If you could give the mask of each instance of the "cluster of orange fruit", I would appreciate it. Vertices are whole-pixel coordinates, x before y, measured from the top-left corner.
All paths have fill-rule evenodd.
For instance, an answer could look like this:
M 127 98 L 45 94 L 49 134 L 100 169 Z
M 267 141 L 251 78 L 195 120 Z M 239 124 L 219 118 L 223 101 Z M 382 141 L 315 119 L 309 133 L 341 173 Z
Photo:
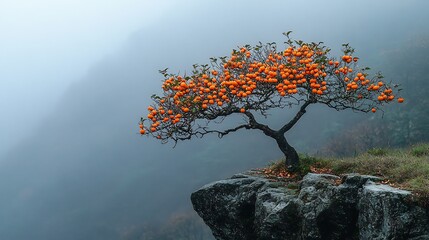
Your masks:
M 382 82 L 374 83 L 362 72 L 353 71 L 352 64 L 356 64 L 358 58 L 345 54 L 340 61 L 328 60 L 326 56 L 328 51 L 317 45 L 310 45 L 303 44 L 296 46 L 290 46 L 281 52 L 272 51 L 252 51 L 244 47 L 234 51 L 230 58 L 225 60 L 215 68 L 200 68 L 192 76 L 169 75 L 161 85 L 165 96 L 156 98 L 155 105 L 148 108 L 147 119 L 153 121 L 147 129 L 140 123 L 141 135 L 148 131 L 153 132 L 179 124 L 185 118 L 196 118 L 206 111 L 212 111 L 221 110 L 223 107 L 233 105 L 242 113 L 246 112 L 246 104 L 250 100 L 257 101 L 262 96 L 275 92 L 281 97 L 286 97 L 296 94 L 304 96 L 312 95 L 315 100 L 330 92 L 342 91 L 336 79 L 340 79 L 345 82 L 344 90 L 349 92 L 356 91 L 358 100 L 363 98 L 362 92 L 365 88 L 369 92 L 379 92 L 378 101 L 392 101 L 395 97 L 390 89 Z M 398 102 L 404 102 L 403 98 L 398 98 Z M 376 112 L 375 107 L 371 111 Z
M 393 91 L 390 87 L 385 87 L 383 91 L 379 90 L 386 85 L 381 81 L 376 82 L 378 83 L 373 83 L 367 78 L 367 74 L 360 72 L 357 73 L 355 77 L 351 81 L 347 74 L 352 73 L 353 69 L 346 66 L 337 69 L 334 73 L 338 75 L 344 74 L 342 76 L 344 80 L 347 84 L 346 86 L 346 90 L 349 91 L 358 89 L 362 86 L 367 86 L 365 85 L 371 84 L 367 88 L 368 91 L 377 91 L 380 93 L 377 97 L 378 101 L 386 101 L 386 102 L 394 100 L 395 96 L 393 95 Z M 357 62 L 358 58 L 353 58 L 350 56 L 344 55 L 341 59 L 347 63 L 351 63 L 352 61 Z M 338 67 L 339 62 L 329 61 L 329 64 Z M 400 104 L 405 100 L 401 97 L 397 99 Z M 358 94 L 358 98 L 362 98 L 362 94 Z M 373 107 L 372 111 L 374 112 L 377 110 Z
M 170 122 L 174 124 L 178 123 L 181 119 L 182 118 L 182 114 L 180 113 L 174 114 L 173 110 L 169 109 L 165 110 L 163 106 L 159 106 L 156 110 L 154 107 L 150 106 L 148 108 L 149 113 L 147 116 L 148 119 L 152 121 L 152 125 L 151 123 L 149 130 L 154 133 L 157 129 L 161 124 L 161 123 L 165 123 Z M 145 134 L 146 132 L 142 121 L 139 125 L 140 129 L 140 134 Z M 184 112 L 187 112 L 185 108 Z

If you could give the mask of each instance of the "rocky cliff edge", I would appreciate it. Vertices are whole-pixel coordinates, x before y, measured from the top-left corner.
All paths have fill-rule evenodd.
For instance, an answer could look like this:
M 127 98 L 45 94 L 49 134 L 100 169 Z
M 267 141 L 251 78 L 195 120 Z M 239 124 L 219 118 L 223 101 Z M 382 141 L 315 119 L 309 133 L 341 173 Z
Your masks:
M 253 240 L 308 239 L 345 240 L 349 239 L 374 240 L 388 239 L 429 240 L 429 209 L 421 207 L 410 201 L 410 192 L 398 189 L 378 183 L 380 179 L 373 176 L 354 174 L 349 174 L 342 177 L 326 174 L 310 174 L 305 176 L 298 186 L 288 183 L 271 181 L 263 177 L 251 174 L 237 174 L 230 179 L 218 181 L 204 186 L 192 194 L 191 199 L 195 210 L 211 229 L 216 239 L 221 240 Z

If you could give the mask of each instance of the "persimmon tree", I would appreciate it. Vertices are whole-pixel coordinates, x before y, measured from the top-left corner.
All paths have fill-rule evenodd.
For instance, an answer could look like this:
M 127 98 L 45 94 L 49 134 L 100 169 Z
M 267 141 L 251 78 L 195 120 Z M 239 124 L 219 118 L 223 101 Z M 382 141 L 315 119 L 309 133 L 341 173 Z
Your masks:
M 358 68 L 358 57 L 354 56 L 354 49 L 347 44 L 343 44 L 342 55 L 338 60 L 330 55 L 330 49 L 321 43 L 293 41 L 286 32 L 285 50 L 279 51 L 276 43 L 261 44 L 254 46 L 248 45 L 234 49 L 230 57 L 211 58 L 210 64 L 193 66 L 192 73 L 183 75 L 167 73 L 167 69 L 160 71 L 164 77 L 162 85 L 163 92 L 161 96 L 152 95 L 153 104 L 149 106 L 147 118 L 142 118 L 140 124 L 140 134 L 152 136 L 159 139 L 164 143 L 170 140 L 176 142 L 215 133 L 220 137 L 242 129 L 255 129 L 274 139 L 285 157 L 287 168 L 291 171 L 296 171 L 299 164 L 299 157 L 295 149 L 290 145 L 285 136 L 288 131 L 293 128 L 305 113 L 308 107 L 313 104 L 322 104 L 339 111 L 347 109 L 362 112 L 376 112 L 380 107 L 396 98 L 398 102 L 404 102 L 403 98 L 398 98 L 394 92 L 394 86 L 382 80 L 383 76 L 378 73 L 371 76 L 368 72 L 369 68 Z M 268 116 L 268 111 L 276 108 L 292 110 L 297 109 L 292 118 L 287 120 L 279 129 L 274 129 L 260 121 L 259 118 Z M 231 128 L 217 127 L 225 118 L 233 115 L 243 115 L 244 121 Z

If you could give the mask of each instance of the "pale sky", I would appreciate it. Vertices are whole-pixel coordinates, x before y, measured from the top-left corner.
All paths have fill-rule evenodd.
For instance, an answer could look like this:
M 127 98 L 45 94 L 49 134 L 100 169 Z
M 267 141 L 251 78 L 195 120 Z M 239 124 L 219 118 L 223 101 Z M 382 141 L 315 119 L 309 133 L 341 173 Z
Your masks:
M 90 66 L 107 55 L 115 53 L 133 32 L 147 25 L 153 24 L 175 5 L 171 1 L 159 0 L 125 0 L 117 1 L 95 0 L 78 1 L 72 0 L 0 0 L 0 144 L 0 155 L 8 148 L 27 135 L 31 135 L 32 131 L 45 114 L 52 110 L 57 100 L 71 83 L 81 78 L 86 72 Z

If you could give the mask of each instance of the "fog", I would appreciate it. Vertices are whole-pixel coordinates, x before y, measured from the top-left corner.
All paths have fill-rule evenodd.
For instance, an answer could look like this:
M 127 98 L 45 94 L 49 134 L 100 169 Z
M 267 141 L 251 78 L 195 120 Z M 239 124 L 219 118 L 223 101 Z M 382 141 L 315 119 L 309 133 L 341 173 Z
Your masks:
M 174 148 L 138 134 L 138 120 L 145 114 L 152 93 L 160 93 L 161 76 L 157 70 L 168 67 L 173 73 L 189 71 L 193 63 L 207 63 L 210 57 L 228 55 L 232 48 L 249 43 L 284 41 L 282 32 L 293 30 L 292 38 L 308 41 L 322 41 L 338 53 L 342 43 L 351 43 L 364 64 L 376 66 L 381 71 L 385 70 L 383 54 L 396 49 L 413 39 L 428 35 L 429 16 L 425 13 L 429 6 L 427 1 L 341 1 L 197 1 L 141 1 L 133 0 L 110 2 L 93 0 L 80 3 L 73 1 L 20 1 L 0 2 L 0 107 L 2 111 L 0 145 L 0 239 L 18 240 L 25 239 L 92 239 L 143 239 L 145 226 L 160 226 L 173 215 L 191 212 L 190 193 L 208 182 L 230 176 L 235 173 L 262 166 L 283 156 L 271 140 L 257 132 L 243 131 L 220 140 L 214 136 L 180 143 Z M 312 107 L 290 134 L 290 142 L 302 152 L 316 153 L 336 126 L 332 119 L 359 119 L 363 117 L 350 112 L 341 113 L 318 107 Z M 291 115 L 277 111 L 265 122 L 275 124 Z
M 72 83 L 83 77 L 94 63 L 115 52 L 123 45 L 132 33 L 143 27 L 155 24 L 176 3 L 164 1 L 156 2 L 131 0 L 106 2 L 98 0 L 85 1 L 85 5 L 76 1 L 66 0 L 57 1 L 53 0 L 14 0 L 14 1 L 0 1 L 0 109 L 2 109 L 0 144 L 0 153 L 4 152 L 19 140 L 33 133 L 41 118 L 51 111 L 60 97 Z

